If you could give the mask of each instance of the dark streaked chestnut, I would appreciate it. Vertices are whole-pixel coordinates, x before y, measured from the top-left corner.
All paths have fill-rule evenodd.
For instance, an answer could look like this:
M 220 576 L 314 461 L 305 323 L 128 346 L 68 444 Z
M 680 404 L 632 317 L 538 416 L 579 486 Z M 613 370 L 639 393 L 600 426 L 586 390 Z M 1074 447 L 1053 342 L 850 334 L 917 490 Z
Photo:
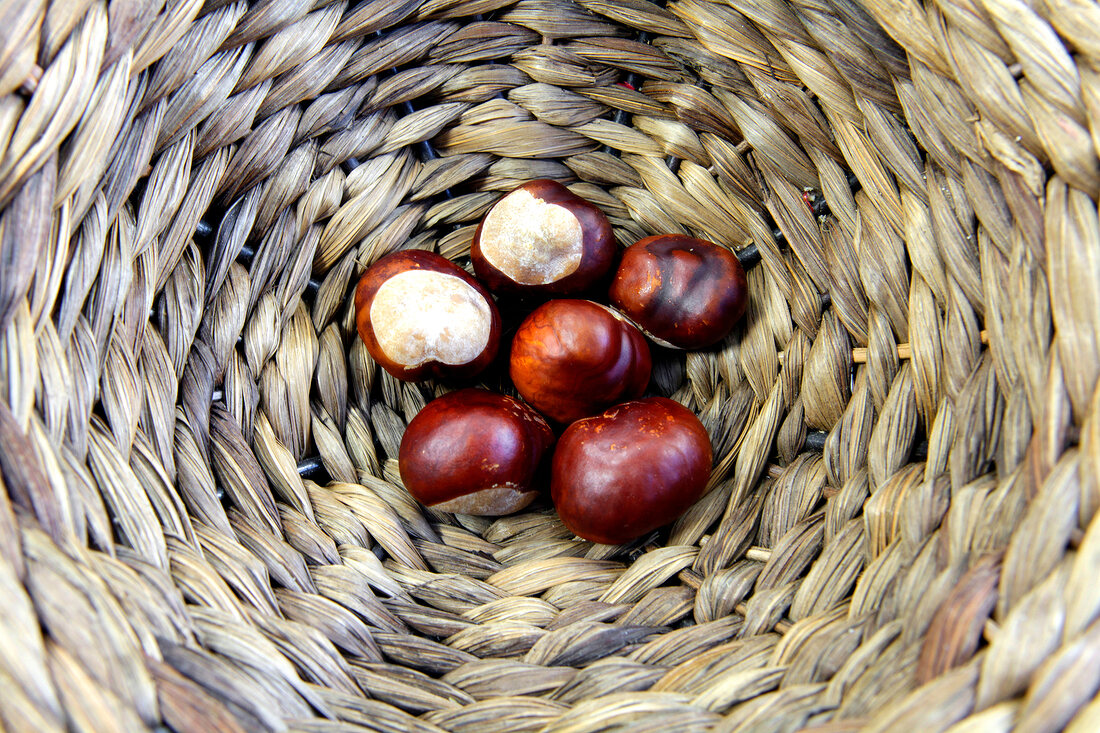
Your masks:
M 713 458 L 709 436 L 696 416 L 677 402 L 660 396 L 617 404 L 598 415 L 576 421 L 560 436 L 552 461 L 551 495 L 560 518 L 571 531 L 583 538 L 602 544 L 621 544 L 674 521 L 702 495 L 708 481 Z
M 610 302 L 636 323 L 652 338 L 663 345 L 686 349 L 698 349 L 714 345 L 725 337 L 744 314 L 748 301 L 748 289 L 746 275 L 738 259 L 730 250 L 707 241 L 679 234 L 648 236 L 625 250 L 610 287 Z
M 579 294 L 589 289 L 609 273 L 618 251 L 611 224 L 599 208 L 554 180 L 538 179 L 523 184 L 499 200 L 484 217 L 475 232 L 471 246 L 471 258 L 476 276 L 494 292 L 557 295 Z
M 651 357 L 648 345 L 642 333 L 611 309 L 591 301 L 575 299 L 554 299 L 540 305 L 519 325 L 512 342 L 510 361 L 510 375 L 519 394 L 529 403 L 552 420 L 563 424 L 596 413 L 617 402 L 641 396 L 648 384 L 651 368 Z
M 501 325 L 500 315 L 490 293 L 475 278 L 442 256 L 423 250 L 404 250 L 387 255 L 368 268 L 358 283 L 355 298 L 357 330 L 371 356 L 391 374 L 401 380 L 414 381 L 430 378 L 469 378 L 482 371 L 494 358 L 499 348 Z
M 399 472 L 405 486 L 416 499 L 425 505 L 449 512 L 490 516 L 509 514 L 528 506 L 537 495 L 536 474 L 555 437 L 546 421 L 529 406 L 511 397 L 478 388 L 466 388 L 449 393 L 428 403 L 410 422 L 401 441 L 399 452 Z

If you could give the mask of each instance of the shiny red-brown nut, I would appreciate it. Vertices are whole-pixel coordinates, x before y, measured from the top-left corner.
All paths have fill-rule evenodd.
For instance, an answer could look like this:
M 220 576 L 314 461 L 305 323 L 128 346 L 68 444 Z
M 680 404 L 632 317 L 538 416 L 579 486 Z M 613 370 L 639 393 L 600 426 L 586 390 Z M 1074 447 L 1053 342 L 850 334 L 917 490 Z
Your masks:
M 371 356 L 391 374 L 401 380 L 414 381 L 430 378 L 469 378 L 482 371 L 494 358 L 499 348 L 501 325 L 500 315 L 490 293 L 472 276 L 442 256 L 423 250 L 406 250 L 387 255 L 368 268 L 358 283 L 355 300 L 357 330 Z
M 471 259 L 476 274 L 493 292 L 561 295 L 582 293 L 609 273 L 618 251 L 611 225 L 600 209 L 555 181 L 540 179 L 523 184 L 498 201 L 483 218 L 475 232 L 471 246 Z
M 727 249 L 707 241 L 683 235 L 669 234 L 646 237 L 625 250 L 610 287 L 610 302 L 635 322 L 652 338 L 663 345 L 686 349 L 704 348 L 718 343 L 729 333 L 744 313 L 748 302 L 748 287 L 744 269 L 735 255 Z
M 420 503 L 448 512 L 489 516 L 498 516 L 518 511 L 531 503 L 539 491 L 534 484 L 537 470 L 554 440 L 553 433 L 544 419 L 529 406 L 513 398 L 478 388 L 466 388 L 445 395 L 428 403 L 408 424 L 399 448 L 399 473 L 405 486 Z
M 602 544 L 622 544 L 675 520 L 701 496 L 709 478 L 713 456 L 709 436 L 696 416 L 677 402 L 660 396 L 621 403 L 596 416 L 573 422 L 560 437 L 552 460 L 551 495 L 560 518 L 571 531 L 583 538 Z
M 640 331 L 612 310 L 591 301 L 574 299 L 554 299 L 540 305 L 519 325 L 512 342 L 510 360 L 510 376 L 519 394 L 529 403 L 549 418 L 563 424 L 594 414 L 619 401 L 633 399 L 644 393 L 650 377 L 651 357 L 647 342 Z

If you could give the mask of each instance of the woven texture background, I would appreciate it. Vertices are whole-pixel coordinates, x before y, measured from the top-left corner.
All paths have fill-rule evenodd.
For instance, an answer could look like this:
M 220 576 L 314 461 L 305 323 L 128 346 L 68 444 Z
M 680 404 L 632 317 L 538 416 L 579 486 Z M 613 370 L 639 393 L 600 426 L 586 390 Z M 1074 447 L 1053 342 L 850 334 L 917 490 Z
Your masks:
M 1100 731 L 1100 389 L 1100 6 L 1092 0 L 674 0 L 665 5 L 635 0 L 0 0 L 0 731 L 445 731 L 1008 731 Z M 710 492 L 674 525 L 621 548 L 576 540 L 547 505 L 495 521 L 421 509 L 401 487 L 394 456 L 405 424 L 442 387 L 400 383 L 375 366 L 354 334 L 351 289 L 368 264 L 396 248 L 431 248 L 465 265 L 474 225 L 500 194 L 531 178 L 555 178 L 605 209 L 623 246 L 654 232 L 690 232 L 741 252 L 751 266 L 749 314 L 719 349 L 657 355 L 652 388 L 699 413 L 717 448 Z

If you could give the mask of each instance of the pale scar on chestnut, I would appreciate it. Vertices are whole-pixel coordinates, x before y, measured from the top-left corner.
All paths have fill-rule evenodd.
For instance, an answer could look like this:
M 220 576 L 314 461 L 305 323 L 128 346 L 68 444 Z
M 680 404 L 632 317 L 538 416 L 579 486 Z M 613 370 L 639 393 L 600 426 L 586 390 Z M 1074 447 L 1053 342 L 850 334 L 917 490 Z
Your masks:
M 574 272 L 580 265 L 583 254 L 583 232 L 577 217 L 565 207 L 548 203 L 524 190 L 519 189 L 500 200 L 487 216 L 482 226 L 480 245 L 483 257 L 490 264 L 515 282 L 524 285 L 540 285 L 552 283 Z
M 444 364 L 459 365 L 473 361 L 481 354 L 489 341 L 491 329 L 491 311 L 484 297 L 470 285 L 458 277 L 429 270 L 410 270 L 394 275 L 379 287 L 370 306 L 370 318 L 375 337 L 382 352 L 392 361 L 412 368 L 434 360 Z

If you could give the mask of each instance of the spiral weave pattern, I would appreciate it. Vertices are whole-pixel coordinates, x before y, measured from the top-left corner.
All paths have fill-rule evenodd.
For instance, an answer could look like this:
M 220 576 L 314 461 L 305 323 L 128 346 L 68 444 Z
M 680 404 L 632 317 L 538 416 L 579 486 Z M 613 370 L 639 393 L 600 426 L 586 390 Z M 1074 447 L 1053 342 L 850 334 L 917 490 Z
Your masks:
M 599 731 L 1100 731 L 1100 215 L 1100 6 L 1091 0 L 328 0 L 0 0 L 0 731 L 594 732 Z M 445 386 L 399 382 L 375 365 L 355 335 L 352 287 L 368 265 L 397 248 L 429 248 L 465 266 L 475 225 L 502 194 L 533 178 L 554 178 L 605 210 L 622 246 L 654 233 L 692 233 L 738 252 L 749 264 L 750 307 L 742 325 L 717 349 L 658 353 L 651 388 L 698 413 L 716 448 L 709 492 L 673 525 L 622 547 L 575 539 L 547 503 L 500 520 L 445 514 L 418 506 L 401 485 L 395 458 L 405 424 Z

